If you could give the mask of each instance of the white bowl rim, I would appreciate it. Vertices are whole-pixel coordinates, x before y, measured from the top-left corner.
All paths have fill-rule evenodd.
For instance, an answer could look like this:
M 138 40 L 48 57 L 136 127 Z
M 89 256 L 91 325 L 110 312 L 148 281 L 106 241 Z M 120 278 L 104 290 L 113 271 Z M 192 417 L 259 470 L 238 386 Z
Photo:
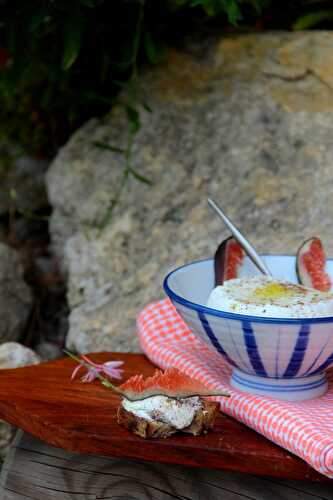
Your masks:
M 230 319 L 242 321 L 271 324 L 290 324 L 297 325 L 325 323 L 333 322 L 333 316 L 308 318 L 280 318 L 256 316 L 240 314 L 217 310 L 191 301 L 186 299 L 172 290 L 169 284 L 169 280 L 171 276 L 186 267 L 203 262 L 213 261 L 215 259 L 209 258 L 189 262 L 176 268 L 167 274 L 163 282 L 164 291 L 171 300 L 195 311 L 226 319 Z M 295 257 L 294 255 L 282 254 L 263 254 L 262 257 Z M 332 259 L 327 259 L 328 261 L 332 261 Z

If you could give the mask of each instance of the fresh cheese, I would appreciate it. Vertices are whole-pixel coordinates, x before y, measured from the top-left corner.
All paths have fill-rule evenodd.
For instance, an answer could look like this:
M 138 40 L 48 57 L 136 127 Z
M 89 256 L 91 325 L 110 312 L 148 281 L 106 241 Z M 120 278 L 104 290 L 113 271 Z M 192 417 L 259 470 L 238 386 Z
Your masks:
M 222 311 L 240 314 L 266 317 L 285 318 L 308 318 L 333 316 L 333 293 L 319 291 L 285 281 L 280 281 L 268 276 L 255 276 L 257 277 L 239 278 L 226 281 L 223 285 L 215 288 L 210 295 L 207 304 L 208 307 Z
M 201 400 L 198 396 L 181 399 L 175 399 L 164 396 L 153 396 L 140 401 L 130 401 L 126 399 L 123 400 L 122 404 L 125 410 L 134 414 L 138 417 L 151 421 L 153 420 L 162 422 L 171 425 L 179 430 L 189 426 L 191 424 L 196 413 L 202 406 Z

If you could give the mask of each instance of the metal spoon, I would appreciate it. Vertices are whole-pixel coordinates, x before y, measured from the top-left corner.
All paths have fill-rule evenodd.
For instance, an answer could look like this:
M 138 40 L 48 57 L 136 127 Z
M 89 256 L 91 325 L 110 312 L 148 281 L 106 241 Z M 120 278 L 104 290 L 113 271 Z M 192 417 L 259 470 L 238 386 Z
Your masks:
M 247 255 L 261 272 L 266 275 L 272 276 L 272 274 L 263 261 L 257 253 L 253 247 L 233 224 L 225 214 L 222 210 L 212 199 L 208 198 L 208 203 L 210 206 L 220 217 L 231 232 L 234 237 L 243 248 Z

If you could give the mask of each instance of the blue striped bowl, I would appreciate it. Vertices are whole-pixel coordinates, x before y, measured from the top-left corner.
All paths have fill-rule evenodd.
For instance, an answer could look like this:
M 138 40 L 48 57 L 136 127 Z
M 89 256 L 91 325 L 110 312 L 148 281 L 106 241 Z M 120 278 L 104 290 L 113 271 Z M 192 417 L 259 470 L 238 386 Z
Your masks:
M 195 334 L 223 357 L 233 368 L 231 379 L 232 387 L 255 394 L 266 395 L 277 399 L 298 401 L 315 398 L 324 394 L 327 389 L 326 370 L 333 365 L 333 317 L 292 319 L 268 318 L 230 313 L 216 310 L 205 306 L 209 295 L 214 286 L 214 262 L 210 259 L 187 264 L 171 272 L 164 280 L 164 289 L 185 322 Z M 297 283 L 295 268 L 295 257 L 283 255 L 267 255 L 263 258 L 275 277 Z M 333 277 L 333 259 L 327 262 L 328 271 Z M 257 273 L 248 261 L 248 269 L 250 273 Z

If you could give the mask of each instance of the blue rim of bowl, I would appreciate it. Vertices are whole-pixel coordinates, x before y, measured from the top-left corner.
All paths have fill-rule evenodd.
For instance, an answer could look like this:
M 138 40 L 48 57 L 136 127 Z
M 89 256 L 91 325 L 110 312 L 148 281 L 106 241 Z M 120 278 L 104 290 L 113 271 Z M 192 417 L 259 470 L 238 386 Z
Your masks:
M 260 323 L 273 324 L 291 324 L 298 325 L 302 324 L 327 323 L 333 322 L 333 316 L 312 318 L 285 318 L 265 317 L 239 314 L 228 312 L 220 311 L 188 300 L 174 292 L 170 287 L 168 283 L 170 277 L 177 272 L 189 266 L 205 262 L 212 262 L 214 259 L 201 259 L 184 264 L 169 272 L 163 281 L 163 287 L 166 294 L 171 300 L 197 312 L 201 312 L 213 316 L 221 318 Z M 295 256 L 284 254 L 264 254 L 263 257 L 295 257 Z

